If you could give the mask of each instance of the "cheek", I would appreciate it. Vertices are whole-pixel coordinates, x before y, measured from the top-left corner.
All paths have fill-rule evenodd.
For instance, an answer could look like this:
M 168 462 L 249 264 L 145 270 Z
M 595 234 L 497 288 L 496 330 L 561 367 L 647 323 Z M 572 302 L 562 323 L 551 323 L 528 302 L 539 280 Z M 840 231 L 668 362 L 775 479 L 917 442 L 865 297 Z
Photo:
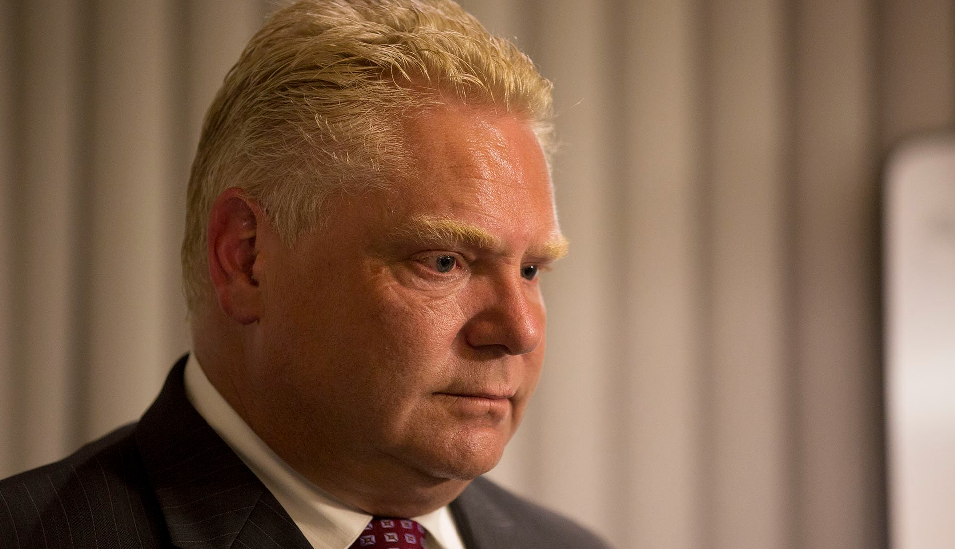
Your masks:
M 381 287 L 375 301 L 378 306 L 374 314 L 375 320 L 391 340 L 401 346 L 414 347 L 416 352 L 437 353 L 451 347 L 466 320 L 466 314 L 462 299 L 459 293 L 444 295 L 433 295 L 404 287 L 394 283 L 387 283 Z
M 521 417 L 524 412 L 540 381 L 543 368 L 546 341 L 544 336 L 539 345 L 533 352 L 526 355 L 521 355 L 524 359 L 521 363 L 521 383 L 518 392 L 518 397 L 513 410 L 513 414 L 516 426 L 521 419 Z
M 545 346 L 545 340 L 544 337 L 538 348 L 527 356 L 523 364 L 524 368 L 524 381 L 523 385 L 525 390 L 524 400 L 527 401 L 532 395 L 540 380 L 543 366 Z

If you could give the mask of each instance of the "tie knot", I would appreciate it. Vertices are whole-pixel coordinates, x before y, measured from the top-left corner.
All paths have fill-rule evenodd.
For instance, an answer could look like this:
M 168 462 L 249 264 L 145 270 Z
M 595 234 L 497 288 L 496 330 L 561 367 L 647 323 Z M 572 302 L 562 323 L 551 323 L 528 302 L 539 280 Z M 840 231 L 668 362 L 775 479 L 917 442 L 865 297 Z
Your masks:
M 374 549 L 423 549 L 426 531 L 420 524 L 412 520 L 386 517 L 374 517 L 366 527 L 353 547 L 370 547 Z

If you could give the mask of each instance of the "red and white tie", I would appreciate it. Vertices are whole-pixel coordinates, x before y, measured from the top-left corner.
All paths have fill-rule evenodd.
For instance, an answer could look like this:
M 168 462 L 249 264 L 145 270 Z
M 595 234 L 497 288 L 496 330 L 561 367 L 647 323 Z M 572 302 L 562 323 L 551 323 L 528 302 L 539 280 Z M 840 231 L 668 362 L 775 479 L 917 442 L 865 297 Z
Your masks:
M 426 531 L 422 526 L 413 520 L 384 517 L 374 517 L 351 548 L 366 547 L 373 549 L 423 549 Z

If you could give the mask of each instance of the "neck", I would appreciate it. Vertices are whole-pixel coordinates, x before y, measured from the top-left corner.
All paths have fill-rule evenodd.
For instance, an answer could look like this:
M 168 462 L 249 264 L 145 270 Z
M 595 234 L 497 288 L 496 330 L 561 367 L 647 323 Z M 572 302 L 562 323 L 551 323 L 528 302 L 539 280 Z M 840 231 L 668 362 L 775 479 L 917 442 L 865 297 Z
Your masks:
M 449 504 L 470 484 L 471 480 L 443 479 L 429 479 L 417 472 L 402 474 L 392 474 L 388 472 L 381 478 L 368 478 L 368 482 L 363 483 L 347 482 L 331 482 L 331 479 L 322 479 L 318 484 L 324 489 L 335 494 L 341 499 L 374 516 L 414 517 L 426 514 Z
M 414 517 L 429 513 L 450 503 L 471 483 L 468 479 L 439 478 L 408 466 L 393 457 L 381 455 L 367 456 L 351 456 L 343 448 L 310 442 L 297 446 L 287 442 L 295 439 L 281 429 L 266 429 L 259 425 L 255 432 L 281 459 L 310 482 L 345 503 L 373 516 Z

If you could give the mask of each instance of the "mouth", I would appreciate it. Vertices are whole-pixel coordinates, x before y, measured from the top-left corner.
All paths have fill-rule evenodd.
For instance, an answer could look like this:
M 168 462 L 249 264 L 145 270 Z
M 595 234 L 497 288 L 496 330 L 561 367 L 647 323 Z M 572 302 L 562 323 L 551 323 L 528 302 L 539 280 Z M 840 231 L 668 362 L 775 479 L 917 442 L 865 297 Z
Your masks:
M 484 399 L 486 400 L 497 401 L 507 400 L 515 397 L 515 391 L 494 392 L 492 391 L 442 391 L 435 394 L 459 398 Z
M 446 398 L 450 407 L 462 415 L 485 416 L 483 415 L 503 417 L 507 415 L 510 409 L 509 401 L 514 396 L 514 392 L 510 393 L 476 392 L 438 392 L 434 395 Z

